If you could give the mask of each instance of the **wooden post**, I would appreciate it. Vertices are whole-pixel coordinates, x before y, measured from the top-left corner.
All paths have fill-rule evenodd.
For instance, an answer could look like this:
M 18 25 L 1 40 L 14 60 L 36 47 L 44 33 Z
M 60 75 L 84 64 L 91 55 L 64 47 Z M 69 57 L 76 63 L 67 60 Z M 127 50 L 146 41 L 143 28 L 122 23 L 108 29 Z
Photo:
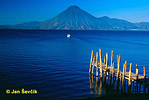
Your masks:
M 127 61 L 125 61 L 125 72 L 127 72 Z
M 130 63 L 130 67 L 129 74 L 129 85 L 128 83 L 129 87 L 129 91 L 131 91 L 131 73 L 132 63 Z
M 118 60 L 117 64 L 117 68 L 118 66 L 117 71 L 117 89 L 119 89 L 119 71 L 120 67 L 119 69 L 120 65 L 120 57 L 121 56 L 117 55 L 117 62 Z
M 136 69 L 136 90 L 138 94 L 138 69 Z
M 112 75 L 113 65 L 112 61 L 113 63 L 113 51 L 112 49 L 111 58 L 111 63 L 110 76 L 110 86 L 112 82 Z
M 96 52 L 96 77 L 98 77 L 98 52 Z
M 94 55 L 93 62 L 92 72 L 92 76 L 93 75 L 95 63 L 95 57 Z
M 106 70 L 104 72 L 104 84 L 106 84 L 106 78 L 107 72 L 108 60 L 108 53 L 106 53 Z
M 130 67 L 129 74 L 129 85 L 131 85 L 131 73 L 132 63 L 130 63 Z
M 113 49 L 111 52 L 111 66 L 112 68 L 113 60 Z
M 118 62 L 119 68 L 118 66 L 119 69 L 118 70 L 120 71 L 120 63 L 121 53 L 119 56 L 119 64 Z
M 102 78 L 102 60 L 101 58 L 100 65 L 100 78 Z
M 104 57 L 104 65 L 105 63 L 105 55 Z
M 119 72 L 119 80 L 121 84 L 122 82 L 122 73 Z
M 146 71 L 144 66 L 144 94 L 146 91 Z
M 145 70 L 146 71 L 144 66 L 144 77 L 146 76 L 145 73 L 146 73 Z
M 100 58 L 100 62 L 102 58 L 101 54 L 102 56 L 101 51 L 101 49 L 99 49 Z
M 112 73 L 112 80 L 113 78 L 112 82 L 113 80 L 113 86 L 114 84 L 114 80 L 115 74 L 114 63 L 113 61 Z
M 102 58 L 101 49 L 99 49 L 100 57 L 100 80 L 102 77 Z
M 118 65 L 119 61 L 119 55 L 117 55 L 117 80 L 118 78 L 118 67 L 119 63 Z
M 112 70 L 112 74 L 116 73 L 115 72 L 114 65 L 114 61 L 113 63 Z
M 106 69 L 107 71 L 108 63 L 108 53 L 106 53 Z
M 117 78 L 119 78 L 120 65 L 120 55 L 118 56 L 117 54 Z
M 92 50 L 90 62 L 90 64 L 89 75 L 91 73 L 91 69 L 93 56 L 94 51 Z
M 136 63 L 136 72 L 137 74 L 138 65 Z
M 119 55 L 117 55 L 117 67 L 118 65 Z
M 122 81 L 121 90 L 123 93 L 123 87 L 125 76 L 125 64 L 124 63 L 123 68 Z
M 119 59 L 121 58 L 121 54 L 119 54 L 119 58 L 120 57 Z
M 119 56 L 119 62 L 118 66 L 119 66 L 118 68 L 120 76 L 121 76 L 120 72 L 120 63 L 121 53 Z M 120 78 L 121 80 L 121 77 Z
M 134 82 L 134 84 L 136 80 L 135 89 L 135 93 L 137 89 L 137 76 L 136 79 Z M 137 74 L 138 65 L 136 63 L 136 76 Z

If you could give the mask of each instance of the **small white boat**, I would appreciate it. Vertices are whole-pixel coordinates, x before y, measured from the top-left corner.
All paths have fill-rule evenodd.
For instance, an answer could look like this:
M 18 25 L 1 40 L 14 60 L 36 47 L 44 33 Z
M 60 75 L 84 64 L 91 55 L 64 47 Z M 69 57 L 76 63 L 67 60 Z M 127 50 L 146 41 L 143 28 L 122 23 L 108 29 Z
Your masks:
M 67 34 L 67 38 L 70 38 L 72 36 L 69 34 Z

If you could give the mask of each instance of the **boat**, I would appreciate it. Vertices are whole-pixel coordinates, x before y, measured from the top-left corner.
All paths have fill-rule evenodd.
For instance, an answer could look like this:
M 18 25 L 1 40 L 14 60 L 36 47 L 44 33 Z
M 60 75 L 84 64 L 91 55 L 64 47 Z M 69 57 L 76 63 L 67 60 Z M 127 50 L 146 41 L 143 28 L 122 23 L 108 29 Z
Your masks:
M 72 36 L 69 34 L 67 34 L 67 38 L 70 38 Z

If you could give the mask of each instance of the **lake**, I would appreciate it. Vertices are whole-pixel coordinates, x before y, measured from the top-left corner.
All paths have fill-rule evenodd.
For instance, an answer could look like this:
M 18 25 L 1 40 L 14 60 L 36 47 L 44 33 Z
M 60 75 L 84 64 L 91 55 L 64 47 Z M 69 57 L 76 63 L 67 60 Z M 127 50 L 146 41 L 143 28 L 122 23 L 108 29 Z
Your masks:
M 98 93 L 92 89 L 90 89 L 89 68 L 91 52 L 93 50 L 97 53 L 101 47 L 102 53 L 102 58 L 107 53 L 109 53 L 109 62 L 112 49 L 114 52 L 114 60 L 115 64 L 117 60 L 117 54 L 121 54 L 121 65 L 120 70 L 123 70 L 122 66 L 126 60 L 128 63 L 128 70 L 129 68 L 129 64 L 132 63 L 132 72 L 136 73 L 135 72 L 135 65 L 138 64 L 139 74 L 143 76 L 143 66 L 147 67 L 146 68 L 146 76 L 149 77 L 149 32 L 145 31 L 66 31 L 44 30 L 0 30 L 0 97 L 4 99 L 19 100 L 19 99 L 24 100 L 62 100 L 77 99 L 101 96 L 105 94 L 110 94 L 114 93 L 103 89 L 102 93 Z M 7 94 L 5 91 L 9 89 L 11 92 L 13 89 L 18 90 L 26 89 L 25 90 L 37 89 L 37 94 Z M 71 38 L 67 38 L 67 33 L 71 34 Z

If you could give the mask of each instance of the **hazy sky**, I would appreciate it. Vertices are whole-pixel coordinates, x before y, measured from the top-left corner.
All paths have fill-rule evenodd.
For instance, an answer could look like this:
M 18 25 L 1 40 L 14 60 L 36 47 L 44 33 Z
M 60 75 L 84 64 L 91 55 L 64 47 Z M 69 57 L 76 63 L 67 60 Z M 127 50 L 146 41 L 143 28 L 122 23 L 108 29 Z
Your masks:
M 43 21 L 47 19 L 51 18 L 57 15 L 61 12 L 67 8 L 72 5 L 76 5 L 80 7 L 80 8 L 97 17 L 106 16 L 108 16 L 114 18 L 124 19 L 131 22 L 149 22 L 149 0 L 0 0 L 0 24 L 15 24 L 32 21 Z

